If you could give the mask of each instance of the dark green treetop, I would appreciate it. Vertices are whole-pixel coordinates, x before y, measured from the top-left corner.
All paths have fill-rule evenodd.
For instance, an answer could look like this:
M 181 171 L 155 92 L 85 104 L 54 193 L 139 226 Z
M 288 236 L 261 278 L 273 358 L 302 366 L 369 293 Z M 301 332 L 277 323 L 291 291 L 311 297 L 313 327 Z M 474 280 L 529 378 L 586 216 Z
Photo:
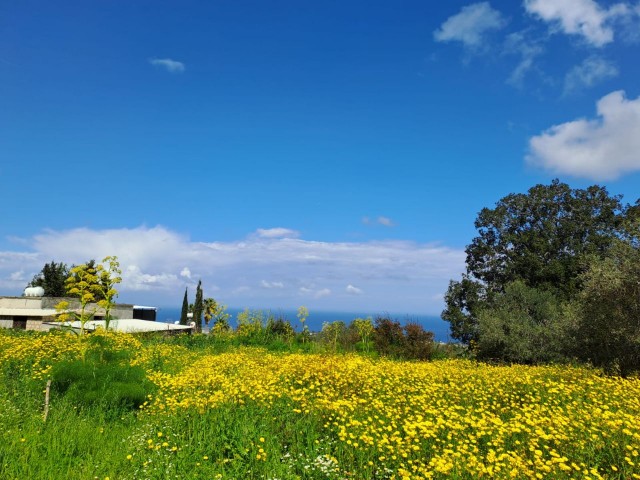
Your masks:
M 551 292 L 559 298 L 569 300 L 579 292 L 581 287 L 580 274 L 586 270 L 588 258 L 604 256 L 611 247 L 613 241 L 624 233 L 625 217 L 628 207 L 621 204 L 621 196 L 611 196 L 605 188 L 596 185 L 583 189 L 573 189 L 555 179 L 548 185 L 536 185 L 523 194 L 511 194 L 499 200 L 493 209 L 483 208 L 474 224 L 479 233 L 466 248 L 466 273 L 461 281 L 451 281 L 445 296 L 446 307 L 441 317 L 451 323 L 452 337 L 467 343 L 477 339 L 477 312 L 491 303 L 492 296 L 504 292 L 506 285 L 519 280 L 529 287 Z
M 42 287 L 44 290 L 44 295 L 48 297 L 66 297 L 66 280 L 70 272 L 66 264 L 52 261 L 49 263 L 45 264 L 41 271 L 33 277 L 28 286 L 35 287 Z

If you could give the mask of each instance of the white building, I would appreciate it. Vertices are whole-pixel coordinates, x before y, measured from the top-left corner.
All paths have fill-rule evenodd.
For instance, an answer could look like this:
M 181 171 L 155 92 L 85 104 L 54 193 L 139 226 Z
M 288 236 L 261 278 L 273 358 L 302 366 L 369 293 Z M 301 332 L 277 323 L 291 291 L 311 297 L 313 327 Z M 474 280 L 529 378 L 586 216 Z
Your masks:
M 63 301 L 68 301 L 70 310 L 79 312 L 80 306 L 78 299 L 53 297 L 35 296 L 44 293 L 36 288 L 25 289 L 25 296 L 18 297 L 0 296 L 0 328 L 7 328 L 44 331 L 63 326 L 57 319 L 58 312 L 54 306 Z M 181 325 L 171 325 L 160 322 L 155 322 L 157 309 L 153 307 L 124 304 L 115 304 L 111 311 L 110 329 L 129 332 L 166 332 L 191 331 L 194 327 Z M 87 330 L 91 330 L 104 325 L 105 310 L 94 304 L 88 304 L 86 311 L 95 312 L 94 316 L 85 326 Z M 67 324 L 74 329 L 74 322 Z

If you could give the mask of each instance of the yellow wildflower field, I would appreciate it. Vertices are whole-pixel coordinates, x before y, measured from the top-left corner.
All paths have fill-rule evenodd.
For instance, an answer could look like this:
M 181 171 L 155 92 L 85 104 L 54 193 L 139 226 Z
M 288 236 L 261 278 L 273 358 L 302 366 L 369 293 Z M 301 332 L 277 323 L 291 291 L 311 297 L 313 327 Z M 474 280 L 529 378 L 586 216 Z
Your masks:
M 272 404 L 287 405 L 285 415 L 318 417 L 326 439 L 332 439 L 326 458 L 332 465 L 333 478 L 390 478 L 403 479 L 434 478 L 640 478 L 640 379 L 611 378 L 589 368 L 564 366 L 493 366 L 466 360 L 449 360 L 429 362 L 401 362 L 355 355 L 274 353 L 255 348 L 240 348 L 224 353 L 211 353 L 168 344 L 142 342 L 127 336 L 110 334 L 116 346 L 133 351 L 131 363 L 145 367 L 148 377 L 157 387 L 138 415 L 158 424 L 164 419 L 187 411 L 197 415 L 235 404 L 239 410 L 255 404 L 268 411 Z M 62 356 L 81 355 L 81 343 L 61 335 L 15 340 L 0 336 L 0 363 L 20 356 L 31 359 L 34 378 L 45 378 L 51 362 Z M 253 439 L 257 448 L 257 461 L 270 459 L 269 443 L 261 436 Z M 180 446 L 161 438 L 170 451 L 179 451 Z

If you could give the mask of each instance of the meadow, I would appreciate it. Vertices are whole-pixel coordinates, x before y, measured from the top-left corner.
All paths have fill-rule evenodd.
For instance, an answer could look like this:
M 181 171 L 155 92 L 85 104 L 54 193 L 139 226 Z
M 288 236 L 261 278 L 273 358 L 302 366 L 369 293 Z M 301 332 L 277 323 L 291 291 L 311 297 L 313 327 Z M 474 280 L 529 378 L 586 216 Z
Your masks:
M 136 337 L 131 335 L 99 332 L 83 337 L 61 332 L 44 333 L 0 331 L 0 479 L 360 479 L 575 478 L 640 479 L 640 379 L 607 377 L 597 370 L 579 366 L 496 366 L 459 358 L 430 361 L 401 361 L 370 354 L 281 348 L 277 351 L 219 341 L 203 335 L 180 338 Z M 45 421 L 45 393 L 48 380 L 52 381 Z

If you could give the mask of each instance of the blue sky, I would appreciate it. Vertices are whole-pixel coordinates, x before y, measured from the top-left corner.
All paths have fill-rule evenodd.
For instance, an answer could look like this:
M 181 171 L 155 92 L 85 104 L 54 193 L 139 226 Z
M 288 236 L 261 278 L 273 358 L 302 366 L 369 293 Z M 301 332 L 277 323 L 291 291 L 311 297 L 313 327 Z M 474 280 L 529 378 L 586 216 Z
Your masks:
M 633 204 L 640 189 L 640 3 L 581 0 L 527 0 L 523 2 L 287 2 L 150 2 L 3 2 L 0 23 L 0 294 L 16 295 L 47 260 L 75 263 L 117 254 L 125 271 L 120 300 L 169 306 L 181 303 L 184 288 L 202 278 L 206 294 L 234 307 L 291 308 L 303 305 L 319 310 L 378 311 L 439 314 L 447 284 L 464 270 L 464 248 L 474 236 L 473 222 L 479 210 L 506 195 L 558 177 L 576 188 L 598 183 Z

